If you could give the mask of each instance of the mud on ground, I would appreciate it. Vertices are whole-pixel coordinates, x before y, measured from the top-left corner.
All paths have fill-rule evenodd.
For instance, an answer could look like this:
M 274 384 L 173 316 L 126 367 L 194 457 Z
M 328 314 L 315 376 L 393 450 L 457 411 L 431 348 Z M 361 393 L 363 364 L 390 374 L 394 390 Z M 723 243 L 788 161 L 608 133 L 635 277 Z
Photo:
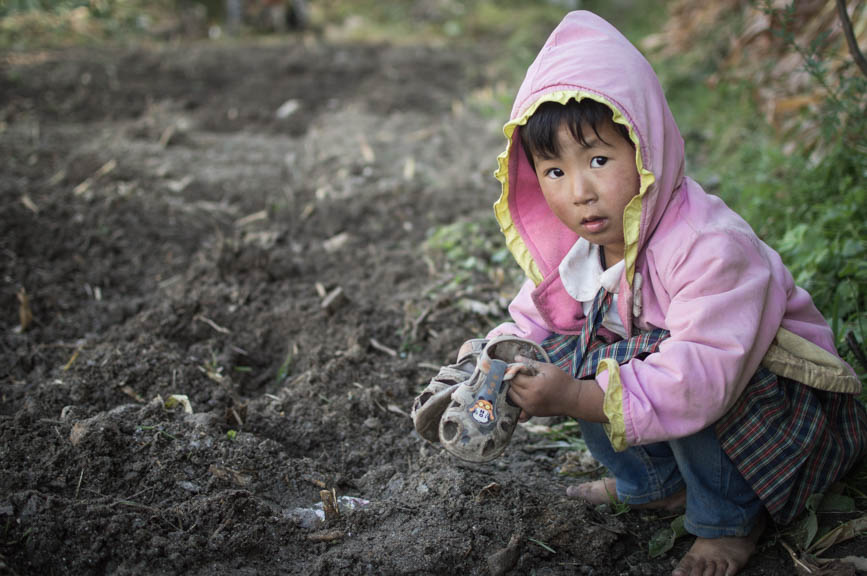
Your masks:
M 0 242 L 2 273 L 0 356 L 0 573 L 17 574 L 665 574 L 690 542 L 657 559 L 648 558 L 647 541 L 670 518 L 635 512 L 619 516 L 564 498 L 566 452 L 520 427 L 505 456 L 488 465 L 467 465 L 419 439 L 407 415 L 413 398 L 466 337 L 481 335 L 505 314 L 503 304 L 516 287 L 513 266 L 455 267 L 423 247 L 430 231 L 447 224 L 487 218 L 498 190 L 491 173 L 502 144 L 501 119 L 478 112 L 469 100 L 494 80 L 478 68 L 491 54 L 446 48 L 332 45 L 292 38 L 270 43 L 238 42 L 6 55 L 0 79 Z M 745 574 L 792 574 L 792 563 L 772 538 Z M 322 522 L 315 513 L 324 489 L 338 496 L 341 514 Z M 33 319 L 27 331 L 19 331 L 19 293 L 25 289 Z M 174 394 L 187 396 L 192 413 L 165 404 Z

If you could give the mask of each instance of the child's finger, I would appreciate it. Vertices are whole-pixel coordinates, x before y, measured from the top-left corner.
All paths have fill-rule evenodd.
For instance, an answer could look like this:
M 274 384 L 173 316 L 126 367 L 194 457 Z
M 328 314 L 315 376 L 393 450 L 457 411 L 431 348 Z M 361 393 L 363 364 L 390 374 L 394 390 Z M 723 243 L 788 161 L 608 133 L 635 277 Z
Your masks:
M 521 390 L 520 386 L 515 386 L 516 382 L 513 380 L 511 384 L 507 393 L 508 398 L 512 403 L 516 405 L 521 406 L 522 402 L 521 401 Z
M 520 355 L 516 355 L 515 360 L 523 365 L 521 371 L 530 376 L 533 376 L 537 374 L 538 370 L 537 362 L 533 360 Z

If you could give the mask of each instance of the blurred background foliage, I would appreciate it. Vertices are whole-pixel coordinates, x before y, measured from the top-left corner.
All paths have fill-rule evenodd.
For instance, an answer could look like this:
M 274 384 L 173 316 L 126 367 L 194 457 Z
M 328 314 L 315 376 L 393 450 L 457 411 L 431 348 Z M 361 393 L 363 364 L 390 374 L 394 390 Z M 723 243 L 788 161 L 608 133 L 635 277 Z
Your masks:
M 791 2 L 726 0 L 713 3 L 677 0 L 669 3 L 669 14 L 662 29 L 640 40 L 663 81 L 671 107 L 685 136 L 689 174 L 743 215 L 763 240 L 779 251 L 798 284 L 808 290 L 834 331 L 840 351 L 866 382 L 867 370 L 863 357 L 867 323 L 867 76 L 857 66 L 845 39 L 835 0 Z M 867 2 L 848 2 L 848 15 L 862 52 L 867 46 Z
M 497 57 L 477 64 L 491 85 L 464 97 L 468 109 L 504 122 L 523 74 L 549 33 L 566 11 L 578 8 L 593 10 L 610 20 L 646 53 L 659 75 L 686 142 L 689 174 L 743 215 L 766 242 L 779 251 L 798 283 L 809 291 L 834 330 L 840 351 L 865 380 L 867 372 L 863 357 L 867 332 L 867 92 L 867 77 L 856 65 L 844 36 L 835 0 L 719 0 L 713 3 L 700 0 L 461 0 L 308 0 L 302 30 L 293 30 L 267 15 L 279 7 L 281 18 L 299 7 L 298 1 L 246 0 L 240 36 L 268 39 L 287 32 L 304 41 L 422 43 L 434 45 L 487 45 Z M 0 47 L 8 56 L 29 50 L 109 42 L 133 43 L 237 40 L 226 32 L 226 3 L 219 0 L 0 0 Z M 479 269 L 504 266 L 495 222 L 486 211 L 461 224 L 482 240 L 470 250 L 447 246 L 451 230 L 431 230 L 428 248 L 458 270 Z M 845 2 L 858 45 L 867 50 L 867 1 Z

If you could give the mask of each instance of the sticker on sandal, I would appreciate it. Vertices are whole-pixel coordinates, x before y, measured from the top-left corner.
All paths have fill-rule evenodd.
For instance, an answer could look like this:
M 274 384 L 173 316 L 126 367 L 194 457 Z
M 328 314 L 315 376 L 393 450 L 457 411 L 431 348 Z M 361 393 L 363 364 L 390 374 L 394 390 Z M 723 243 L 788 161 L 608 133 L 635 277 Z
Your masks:
M 472 407 L 471 411 L 473 419 L 482 424 L 489 423 L 493 418 L 493 406 L 488 400 L 480 399 Z

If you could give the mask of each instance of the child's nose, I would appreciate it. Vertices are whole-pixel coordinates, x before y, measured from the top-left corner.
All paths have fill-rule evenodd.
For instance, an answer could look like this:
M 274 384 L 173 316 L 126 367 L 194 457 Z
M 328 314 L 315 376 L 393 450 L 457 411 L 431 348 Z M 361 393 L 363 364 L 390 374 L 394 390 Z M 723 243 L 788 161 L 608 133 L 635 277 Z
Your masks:
M 572 183 L 572 199 L 575 204 L 582 204 L 587 203 L 595 199 L 595 192 L 592 184 L 588 179 L 579 177 L 574 179 Z

